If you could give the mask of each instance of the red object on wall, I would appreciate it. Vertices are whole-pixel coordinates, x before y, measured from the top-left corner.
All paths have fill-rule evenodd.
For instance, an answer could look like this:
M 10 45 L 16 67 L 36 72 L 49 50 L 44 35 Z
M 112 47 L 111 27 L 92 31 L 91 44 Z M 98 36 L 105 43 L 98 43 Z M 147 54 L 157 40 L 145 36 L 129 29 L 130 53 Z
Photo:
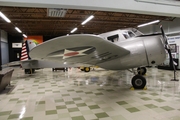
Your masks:
M 26 40 L 32 40 L 37 44 L 38 44 L 43 42 L 43 36 L 29 36 L 26 38 L 24 38 L 24 42 Z

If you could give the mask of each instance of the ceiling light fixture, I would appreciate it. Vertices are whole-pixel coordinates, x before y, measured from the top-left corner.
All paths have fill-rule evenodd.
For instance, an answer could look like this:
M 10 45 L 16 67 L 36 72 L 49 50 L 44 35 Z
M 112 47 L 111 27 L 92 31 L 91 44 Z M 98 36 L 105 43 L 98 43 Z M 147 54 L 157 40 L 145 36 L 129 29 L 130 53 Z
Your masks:
M 22 31 L 17 27 L 14 28 L 20 33 L 22 33 Z
M 160 22 L 160 20 L 157 20 L 147 23 L 136 26 L 138 27 L 142 27 L 153 24 Z
M 10 23 L 11 21 L 1 12 L 0 11 L 0 15 L 6 22 Z
M 27 35 L 23 34 L 24 37 L 27 38 Z
M 74 28 L 70 33 L 74 33 L 77 29 L 78 28 Z
M 81 25 L 83 25 L 90 21 L 90 20 L 94 18 L 94 16 L 92 15 L 90 16 L 89 16 L 86 20 L 81 23 Z

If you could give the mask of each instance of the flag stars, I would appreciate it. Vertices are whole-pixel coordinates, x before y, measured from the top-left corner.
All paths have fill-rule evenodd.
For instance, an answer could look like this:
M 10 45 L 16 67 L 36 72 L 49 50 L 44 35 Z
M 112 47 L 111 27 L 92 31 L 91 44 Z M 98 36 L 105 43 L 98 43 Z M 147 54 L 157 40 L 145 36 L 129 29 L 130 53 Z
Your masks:
M 63 59 L 69 58 L 72 57 L 81 56 L 88 55 L 83 52 L 85 52 L 91 49 L 92 48 L 88 48 L 86 49 L 81 50 L 77 51 L 69 50 L 68 49 L 64 49 L 64 53 L 62 54 L 58 54 L 50 56 L 48 57 L 63 57 Z

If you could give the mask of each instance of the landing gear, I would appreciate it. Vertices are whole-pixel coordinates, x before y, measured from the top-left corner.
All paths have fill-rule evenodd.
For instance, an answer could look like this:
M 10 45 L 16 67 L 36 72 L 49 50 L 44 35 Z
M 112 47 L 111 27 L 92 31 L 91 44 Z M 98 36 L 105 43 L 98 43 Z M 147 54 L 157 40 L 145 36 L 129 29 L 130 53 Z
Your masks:
M 131 82 L 135 90 L 136 89 L 143 89 L 144 88 L 146 84 L 146 80 L 143 76 L 139 75 L 135 75 L 132 79 L 132 81 Z
M 137 68 L 137 73 L 136 70 L 132 69 L 131 73 L 132 72 L 136 75 L 132 78 L 131 83 L 133 88 L 136 89 L 144 89 L 146 85 L 146 79 L 141 75 L 145 75 L 145 74 L 147 71 L 145 67 L 141 67 Z
M 84 68 L 86 68 L 82 66 L 78 68 L 82 71 L 84 71 Z
M 35 72 L 35 69 L 25 69 L 24 72 L 26 74 L 31 74 Z
M 90 67 L 85 67 L 81 66 L 80 69 L 81 71 L 88 72 L 90 71 Z
M 138 67 L 137 70 L 138 74 L 141 75 L 145 75 L 147 71 L 148 70 L 144 67 Z
M 84 72 L 89 72 L 90 71 L 90 67 L 84 67 Z

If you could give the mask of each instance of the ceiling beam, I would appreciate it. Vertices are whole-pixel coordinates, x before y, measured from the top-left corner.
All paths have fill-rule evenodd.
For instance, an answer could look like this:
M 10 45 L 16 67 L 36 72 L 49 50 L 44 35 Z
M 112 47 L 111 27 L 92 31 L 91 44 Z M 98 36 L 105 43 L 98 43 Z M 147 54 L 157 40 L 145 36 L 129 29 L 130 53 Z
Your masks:
M 75 9 L 97 10 L 104 11 L 124 12 L 130 13 L 147 14 L 152 15 L 167 16 L 180 17 L 179 8 L 179 6 L 175 6 L 166 4 L 148 3 L 136 0 L 118 0 L 108 1 L 100 0 L 96 1 L 82 0 L 64 0 L 66 1 L 58 0 L 45 0 L 41 1 L 33 0 L 0 0 L 0 5 L 5 6 L 12 6 L 29 7 L 56 8 Z M 173 2 L 179 3 L 179 1 L 175 1 Z

